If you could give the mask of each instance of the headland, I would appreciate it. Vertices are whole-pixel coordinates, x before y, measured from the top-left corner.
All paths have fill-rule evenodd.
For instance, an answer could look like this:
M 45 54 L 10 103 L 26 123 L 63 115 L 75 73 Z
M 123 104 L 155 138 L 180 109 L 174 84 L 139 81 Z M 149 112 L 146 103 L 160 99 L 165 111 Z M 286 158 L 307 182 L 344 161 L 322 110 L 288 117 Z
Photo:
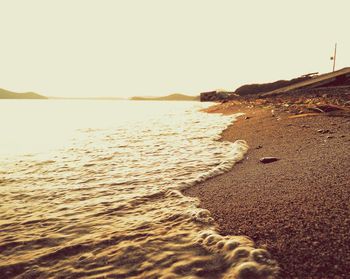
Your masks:
M 47 97 L 41 95 L 33 92 L 19 93 L 14 92 L 3 89 L 0 88 L 0 99 L 47 99 Z

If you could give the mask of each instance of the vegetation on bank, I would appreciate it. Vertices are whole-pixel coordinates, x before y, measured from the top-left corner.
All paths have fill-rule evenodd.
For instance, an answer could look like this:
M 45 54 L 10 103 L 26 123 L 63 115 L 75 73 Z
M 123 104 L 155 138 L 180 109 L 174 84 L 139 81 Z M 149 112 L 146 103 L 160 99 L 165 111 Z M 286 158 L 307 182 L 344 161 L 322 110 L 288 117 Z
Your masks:
M 242 98 L 259 98 L 273 95 L 278 96 L 294 91 L 301 90 L 309 90 L 321 88 L 337 88 L 346 86 L 350 86 L 350 66 L 342 69 L 335 71 L 319 75 L 316 73 L 311 73 L 289 80 L 279 80 L 274 82 L 259 84 L 250 84 L 244 85 L 238 88 L 233 92 L 224 92 L 216 90 L 217 91 L 204 92 L 200 94 L 200 101 L 216 101 L 223 102 L 231 100 L 236 100 Z
M 284 87 L 288 86 L 307 80 L 311 78 L 312 77 L 307 76 L 306 77 L 302 77 L 296 78 L 289 80 L 279 80 L 274 82 L 261 84 L 252 84 L 244 85 L 240 87 L 235 90 L 235 93 L 241 96 L 252 95 L 268 92 Z

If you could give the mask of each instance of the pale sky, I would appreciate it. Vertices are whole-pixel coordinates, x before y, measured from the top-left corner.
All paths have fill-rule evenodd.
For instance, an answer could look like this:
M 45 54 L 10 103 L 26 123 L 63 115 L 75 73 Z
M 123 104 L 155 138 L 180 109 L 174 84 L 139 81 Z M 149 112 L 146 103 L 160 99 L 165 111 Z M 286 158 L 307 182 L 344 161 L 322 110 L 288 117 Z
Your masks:
M 176 92 L 192 95 L 219 88 L 232 90 L 245 83 L 265 82 L 291 78 L 307 73 L 317 71 L 321 73 L 331 71 L 334 43 L 338 42 L 337 69 L 350 66 L 350 1 L 345 0 L 299 1 L 285 1 L 183 0 L 0 0 L 0 50 L 0 87 L 17 92 L 34 91 L 49 96 L 82 97 L 101 96 L 125 97 L 139 95 L 164 95 Z

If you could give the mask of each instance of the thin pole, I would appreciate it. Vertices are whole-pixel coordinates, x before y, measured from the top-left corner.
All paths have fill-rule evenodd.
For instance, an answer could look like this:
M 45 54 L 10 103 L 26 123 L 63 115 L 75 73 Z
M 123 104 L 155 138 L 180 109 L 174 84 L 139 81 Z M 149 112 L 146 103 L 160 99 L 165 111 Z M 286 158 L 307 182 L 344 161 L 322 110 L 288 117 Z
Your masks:
M 333 73 L 335 71 L 336 59 L 337 44 L 336 42 L 335 45 L 333 60 Z

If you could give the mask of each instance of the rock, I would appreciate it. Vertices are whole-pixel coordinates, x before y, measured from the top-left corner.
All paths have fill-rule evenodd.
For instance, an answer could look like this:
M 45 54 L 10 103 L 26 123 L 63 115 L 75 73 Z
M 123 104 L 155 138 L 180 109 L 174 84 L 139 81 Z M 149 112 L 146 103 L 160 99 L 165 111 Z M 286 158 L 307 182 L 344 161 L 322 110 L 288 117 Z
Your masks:
M 246 116 L 245 119 L 246 120 L 250 119 L 250 117 L 248 116 Z
M 262 157 L 261 159 L 260 157 L 260 162 L 265 164 L 268 163 L 274 162 L 279 160 L 279 158 L 275 157 Z
M 255 148 L 257 149 L 261 149 L 262 147 L 262 145 L 259 145 Z

